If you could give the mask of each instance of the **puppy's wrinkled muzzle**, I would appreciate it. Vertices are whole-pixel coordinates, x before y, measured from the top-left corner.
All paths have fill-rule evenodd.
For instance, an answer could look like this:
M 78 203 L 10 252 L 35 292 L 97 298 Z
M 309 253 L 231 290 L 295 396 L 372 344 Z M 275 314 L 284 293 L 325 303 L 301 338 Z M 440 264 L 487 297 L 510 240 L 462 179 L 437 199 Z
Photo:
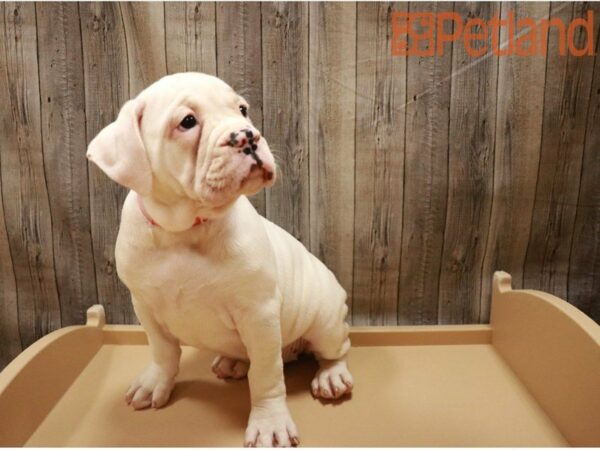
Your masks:
M 268 187 L 272 186 L 275 182 L 276 170 L 273 157 L 264 139 L 261 140 L 261 136 L 258 130 L 253 127 L 246 127 L 238 130 L 229 132 L 227 136 L 221 140 L 220 146 L 237 151 L 247 161 L 251 162 L 248 174 L 247 179 L 262 177 L 264 184 Z

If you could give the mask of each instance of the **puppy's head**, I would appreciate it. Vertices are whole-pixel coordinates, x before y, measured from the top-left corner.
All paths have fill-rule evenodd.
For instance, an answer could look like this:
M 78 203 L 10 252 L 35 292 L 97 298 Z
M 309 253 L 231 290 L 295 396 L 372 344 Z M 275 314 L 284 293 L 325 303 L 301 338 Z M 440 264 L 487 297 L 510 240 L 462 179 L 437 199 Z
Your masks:
M 163 201 L 171 201 L 177 198 L 186 197 L 210 209 L 222 209 L 230 204 L 241 195 L 252 195 L 265 186 L 270 187 L 275 182 L 276 170 L 273 156 L 265 139 L 249 120 L 249 104 L 229 86 L 218 78 L 200 73 L 180 73 L 162 78 L 123 106 L 115 122 L 103 129 L 89 145 L 87 157 L 101 168 L 110 178 L 144 196 L 151 195 Z

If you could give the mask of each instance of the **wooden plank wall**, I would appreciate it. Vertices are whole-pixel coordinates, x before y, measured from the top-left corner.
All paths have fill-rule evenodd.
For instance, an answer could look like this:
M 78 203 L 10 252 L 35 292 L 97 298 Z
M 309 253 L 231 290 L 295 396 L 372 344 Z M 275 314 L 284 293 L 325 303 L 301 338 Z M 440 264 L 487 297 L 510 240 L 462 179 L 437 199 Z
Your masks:
M 598 57 L 559 56 L 558 29 L 550 29 L 547 57 L 468 57 L 462 44 L 448 45 L 442 57 L 391 57 L 391 11 L 454 11 L 463 17 L 489 18 L 513 10 L 517 17 L 559 17 L 567 22 L 593 7 L 596 18 L 594 42 L 598 43 L 599 5 L 578 3 L 164 3 L 0 3 L 0 158 L 0 367 L 39 337 L 59 327 L 83 322 L 85 309 L 96 302 L 105 305 L 110 323 L 136 323 L 127 292 L 115 274 L 114 245 L 125 192 L 84 159 L 86 144 L 116 116 L 122 104 L 153 81 L 168 73 L 191 70 L 220 75 L 251 102 L 251 116 L 272 145 L 283 176 L 274 188 L 251 199 L 259 211 L 301 240 L 335 272 L 348 292 L 352 324 L 376 325 L 486 322 L 489 318 L 491 275 L 498 268 L 512 273 L 515 286 L 546 290 L 567 299 L 600 322 L 600 102 L 600 63 Z

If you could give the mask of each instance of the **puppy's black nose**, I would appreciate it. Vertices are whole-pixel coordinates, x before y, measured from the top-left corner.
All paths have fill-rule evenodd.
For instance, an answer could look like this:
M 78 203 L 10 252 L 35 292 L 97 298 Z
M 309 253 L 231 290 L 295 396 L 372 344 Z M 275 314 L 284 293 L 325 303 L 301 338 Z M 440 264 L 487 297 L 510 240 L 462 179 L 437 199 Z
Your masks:
M 253 152 L 257 149 L 257 144 L 261 137 L 259 132 L 255 129 L 245 128 L 238 131 L 230 133 L 226 142 L 221 145 L 237 148 L 243 149 L 244 153 L 249 154 Z

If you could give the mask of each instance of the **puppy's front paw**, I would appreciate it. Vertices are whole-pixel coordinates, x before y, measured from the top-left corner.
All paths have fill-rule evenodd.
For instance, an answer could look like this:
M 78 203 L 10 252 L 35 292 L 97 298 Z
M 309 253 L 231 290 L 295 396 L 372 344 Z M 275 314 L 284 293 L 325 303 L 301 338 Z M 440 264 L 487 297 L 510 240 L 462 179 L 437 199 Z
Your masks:
M 230 358 L 223 356 L 217 356 L 212 364 L 212 371 L 216 374 L 218 378 L 230 378 L 239 379 L 243 378 L 247 375 L 249 368 L 249 363 L 245 361 Z
M 252 406 L 248 425 L 245 436 L 245 447 L 284 447 L 297 446 L 299 443 L 299 438 L 296 426 L 292 419 L 284 399 L 281 400 L 271 400 Z
M 336 399 L 348 393 L 350 393 L 353 387 L 353 378 L 349 371 L 345 360 L 319 360 L 320 367 L 311 383 L 311 389 L 314 396 L 326 399 Z
M 126 394 L 126 402 L 131 405 L 137 410 L 146 408 L 150 406 L 157 408 L 164 406 L 168 401 L 174 386 L 174 376 L 168 376 L 158 365 L 152 363 L 131 385 Z

